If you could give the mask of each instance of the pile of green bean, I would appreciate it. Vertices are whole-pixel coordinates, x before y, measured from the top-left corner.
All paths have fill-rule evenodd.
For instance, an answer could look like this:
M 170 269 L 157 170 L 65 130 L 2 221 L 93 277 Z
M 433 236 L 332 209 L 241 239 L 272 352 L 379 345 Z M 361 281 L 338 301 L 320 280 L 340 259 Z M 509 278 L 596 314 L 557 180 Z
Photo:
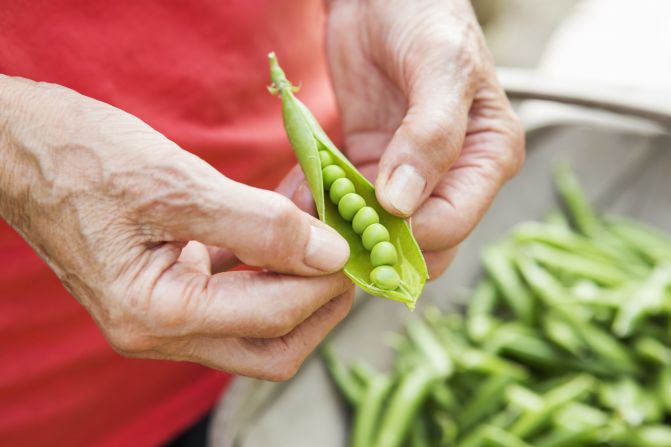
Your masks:
M 545 221 L 521 223 L 503 240 L 485 249 L 482 258 L 485 274 L 462 313 L 444 313 L 433 307 L 424 312 L 423 317 L 409 321 L 405 334 L 396 334 L 393 344 L 396 353 L 393 371 L 384 374 L 359 361 L 347 367 L 327 347 L 323 352 L 332 377 L 353 411 L 351 447 L 434 447 L 438 446 L 553 447 L 602 446 L 671 447 L 671 240 L 669 236 L 632 220 L 602 217 L 592 209 L 572 172 L 565 165 L 556 170 L 555 182 L 566 213 L 552 212 Z

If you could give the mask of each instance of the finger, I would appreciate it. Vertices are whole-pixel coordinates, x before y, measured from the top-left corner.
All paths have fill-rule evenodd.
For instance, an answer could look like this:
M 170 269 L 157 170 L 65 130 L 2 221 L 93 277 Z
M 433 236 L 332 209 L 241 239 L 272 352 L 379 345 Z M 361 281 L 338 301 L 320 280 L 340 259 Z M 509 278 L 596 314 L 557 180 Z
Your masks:
M 168 186 L 162 191 L 155 192 L 160 195 L 152 199 L 152 206 L 148 211 L 153 224 L 167 231 L 167 237 L 177 240 L 197 240 L 207 245 L 230 249 L 241 262 L 279 272 L 303 275 L 318 275 L 340 270 L 349 257 L 349 247 L 346 241 L 333 229 L 303 212 L 288 199 L 277 193 L 247 186 L 227 179 L 217 172 L 212 173 L 202 170 L 198 175 L 184 174 L 189 176 L 188 182 L 182 181 L 178 183 L 179 189 Z M 198 167 L 188 167 L 195 171 Z
M 401 216 L 410 216 L 429 195 L 441 177 L 459 156 L 466 132 L 468 116 L 475 90 L 475 78 L 470 70 L 446 72 L 446 68 L 454 64 L 446 60 L 438 45 L 435 49 L 426 51 L 435 54 L 430 60 L 434 59 L 441 64 L 426 64 L 416 72 L 411 80 L 409 89 L 406 93 L 409 97 L 409 104 L 407 112 L 380 160 L 380 170 L 376 184 L 378 200 L 389 212 Z
M 308 184 L 302 171 L 299 165 L 295 165 L 278 186 L 275 191 L 290 199 L 301 210 L 313 216 L 317 215 L 313 197 Z
M 275 191 L 285 196 L 286 197 L 291 198 L 300 185 L 305 182 L 305 177 L 301 169 L 300 165 L 296 164 L 287 174 L 281 181 L 275 189 Z
M 315 203 L 311 192 L 308 184 L 305 180 L 305 182 L 301 183 L 298 188 L 290 198 L 295 205 L 301 210 L 313 216 L 317 217 L 317 212 Z
M 195 361 L 213 368 L 241 375 L 267 380 L 284 381 L 292 377 L 306 358 L 326 336 L 349 312 L 353 303 L 354 290 L 351 286 L 346 292 L 332 299 L 310 316 L 305 322 L 283 337 L 268 339 L 238 338 L 221 339 L 202 337 L 174 343 L 170 345 L 161 347 L 162 351 L 167 352 L 167 356 L 174 359 Z M 165 354 L 156 354 L 165 358 Z
M 352 283 L 341 273 L 315 277 L 302 277 L 276 274 L 271 272 L 233 271 L 210 276 L 195 272 L 178 263 L 164 271 L 155 283 L 151 298 L 144 306 L 135 304 L 128 309 L 125 324 L 134 322 L 145 328 L 148 334 L 158 337 L 178 337 L 196 335 L 223 337 L 243 337 L 268 338 L 286 335 L 328 301 L 352 287 Z
M 478 134 L 468 137 L 463 156 L 443 178 L 434 190 L 432 195 L 412 217 L 413 232 L 421 247 L 426 250 L 441 250 L 455 246 L 467 237 L 485 213 L 501 187 L 519 168 L 523 159 L 523 135 L 521 130 L 507 133 L 498 133 Z
M 211 273 L 210 255 L 206 246 L 196 241 L 190 241 L 182 250 L 177 261 L 191 265 L 197 272 L 208 275 Z
M 438 251 L 429 251 L 423 253 L 427 266 L 430 281 L 434 280 L 441 276 L 453 261 L 458 251 L 458 247 L 454 247 L 450 249 Z
M 240 260 L 235 255 L 232 251 L 222 248 L 209 246 L 207 248 L 209 253 L 211 266 L 211 273 L 219 273 L 233 268 L 241 264 Z

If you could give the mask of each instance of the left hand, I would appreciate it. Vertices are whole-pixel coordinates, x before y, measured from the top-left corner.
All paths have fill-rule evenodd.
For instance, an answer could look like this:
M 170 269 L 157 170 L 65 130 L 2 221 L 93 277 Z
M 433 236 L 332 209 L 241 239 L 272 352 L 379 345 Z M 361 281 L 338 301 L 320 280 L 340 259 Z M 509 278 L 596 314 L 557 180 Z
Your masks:
M 376 177 L 377 200 L 392 214 L 411 218 L 412 229 L 424 252 L 432 279 L 439 276 L 451 262 L 457 246 L 471 231 L 482 217 L 502 185 L 520 169 L 524 158 L 524 137 L 522 128 L 496 78 L 495 66 L 468 0 L 330 0 L 328 4 L 327 48 L 333 82 L 342 120 L 347 156 L 370 178 Z

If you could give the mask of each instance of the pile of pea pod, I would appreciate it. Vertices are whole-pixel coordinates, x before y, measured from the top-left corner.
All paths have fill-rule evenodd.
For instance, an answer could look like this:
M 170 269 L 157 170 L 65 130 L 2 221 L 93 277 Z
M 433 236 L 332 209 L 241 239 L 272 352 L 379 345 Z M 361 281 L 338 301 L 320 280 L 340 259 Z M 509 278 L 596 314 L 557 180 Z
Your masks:
M 462 313 L 445 313 L 429 307 L 420 318 L 409 320 L 405 332 L 394 336 L 395 361 L 393 371 L 380 373 L 360 360 L 345 366 L 328 347 L 322 351 L 331 376 L 352 410 L 351 447 L 434 447 L 438 446 L 555 447 L 604 446 L 671 447 L 671 236 L 629 219 L 600 216 L 589 204 L 574 174 L 563 164 L 555 170 L 555 182 L 565 213 L 554 211 L 543 222 L 526 222 L 514 227 L 506 238 L 486 248 L 481 256 L 485 274 L 473 292 Z

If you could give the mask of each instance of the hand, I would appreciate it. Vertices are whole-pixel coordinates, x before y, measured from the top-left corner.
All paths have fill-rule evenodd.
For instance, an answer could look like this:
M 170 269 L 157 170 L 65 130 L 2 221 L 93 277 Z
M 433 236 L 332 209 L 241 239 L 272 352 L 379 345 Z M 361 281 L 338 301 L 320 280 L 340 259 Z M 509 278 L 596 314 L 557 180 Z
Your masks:
M 313 218 L 278 193 L 252 188 L 227 179 L 200 159 L 184 151 L 138 119 L 115 108 L 57 86 L 0 76 L 0 214 L 24 237 L 57 274 L 67 289 L 91 314 L 113 347 L 122 354 L 139 357 L 194 361 L 226 371 L 263 378 L 282 380 L 292 376 L 306 356 L 347 313 L 353 300 L 353 284 L 339 271 L 349 256 L 347 244 L 335 231 Z M 239 261 L 268 270 L 215 272 L 235 266 Z
M 348 157 L 364 172 L 375 178 L 378 201 L 391 213 L 405 217 L 410 216 L 414 233 L 425 254 L 431 277 L 435 278 L 447 268 L 459 243 L 466 237 L 482 217 L 502 184 L 519 170 L 524 160 L 524 138 L 522 128 L 496 78 L 494 63 L 485 46 L 483 37 L 468 0 L 331 0 L 328 4 L 327 49 L 336 96 L 340 109 Z

